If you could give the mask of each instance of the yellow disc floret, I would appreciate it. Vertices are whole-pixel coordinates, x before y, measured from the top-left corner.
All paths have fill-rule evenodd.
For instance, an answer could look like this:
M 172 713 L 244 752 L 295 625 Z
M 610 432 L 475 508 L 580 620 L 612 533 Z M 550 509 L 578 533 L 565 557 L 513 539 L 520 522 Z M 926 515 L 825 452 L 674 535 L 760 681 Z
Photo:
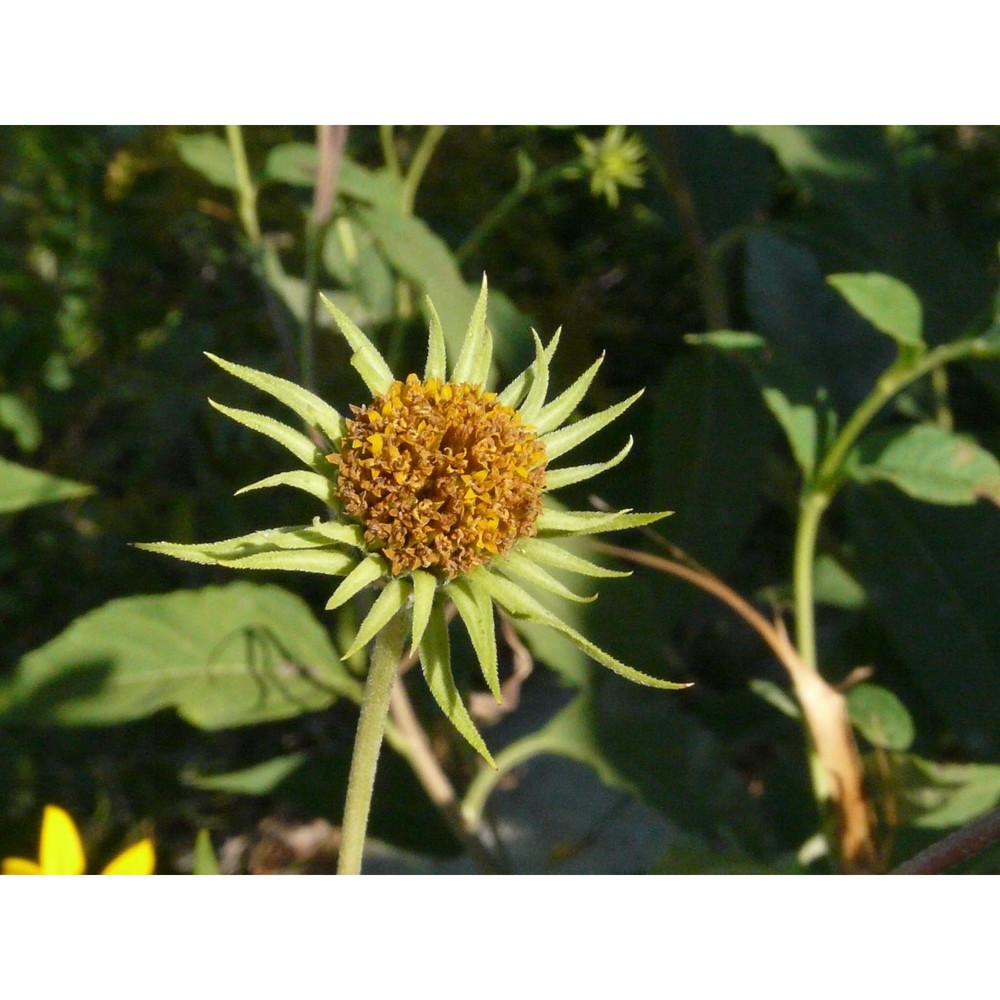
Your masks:
M 534 535 L 545 477 L 545 450 L 532 428 L 522 423 L 517 412 L 477 386 L 430 379 L 424 382 L 411 373 L 404 382 L 396 381 L 366 408 L 351 407 L 355 419 L 348 419 L 340 453 L 327 457 L 340 468 L 336 490 L 345 512 L 363 525 L 367 544 L 389 560 L 394 576 L 424 568 L 447 580 L 506 553 L 519 538 Z

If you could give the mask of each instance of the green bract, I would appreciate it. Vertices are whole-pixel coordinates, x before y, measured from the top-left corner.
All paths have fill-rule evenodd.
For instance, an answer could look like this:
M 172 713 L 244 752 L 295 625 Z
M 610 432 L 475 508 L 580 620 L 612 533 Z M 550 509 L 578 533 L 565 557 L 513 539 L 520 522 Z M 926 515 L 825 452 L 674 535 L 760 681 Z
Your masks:
M 344 657 L 354 655 L 399 613 L 409 614 L 411 646 L 418 649 L 424 675 L 436 702 L 471 745 L 492 763 L 490 754 L 467 712 L 451 671 L 446 605 L 451 601 L 467 630 L 488 687 L 500 699 L 493 607 L 497 605 L 514 619 L 546 625 L 565 635 L 596 661 L 636 683 L 666 689 L 685 687 L 636 671 L 596 646 L 533 597 L 525 585 L 577 600 L 593 600 L 574 594 L 544 567 L 596 578 L 623 576 L 566 551 L 557 539 L 647 525 L 670 513 L 567 511 L 548 506 L 545 498 L 550 490 L 589 479 L 624 460 L 632 439 L 606 463 L 547 467 L 616 419 L 642 394 L 566 425 L 596 374 L 600 359 L 561 394 L 546 402 L 549 370 L 559 334 L 545 347 L 535 335 L 536 355 L 532 364 L 497 395 L 484 391 L 492 363 L 492 339 L 486 321 L 487 288 L 485 278 L 461 349 L 449 375 L 442 326 L 429 299 L 430 336 L 423 380 L 397 381 L 383 357 L 363 332 L 331 302 L 323 300 L 352 349 L 352 361 L 375 400 L 365 411 L 355 407 L 356 420 L 346 422 L 334 408 L 295 383 L 208 355 L 227 372 L 273 396 L 296 413 L 312 431 L 311 437 L 270 417 L 213 403 L 224 414 L 282 444 L 307 468 L 270 476 L 239 491 L 287 485 L 311 494 L 329 507 L 326 518 L 316 517 L 311 525 L 273 528 L 220 542 L 189 545 L 161 542 L 138 546 L 186 560 L 241 569 L 297 570 L 342 578 L 326 606 L 333 610 L 369 586 L 380 590 Z M 398 542 L 393 550 L 374 537 L 373 527 L 348 512 L 337 484 L 352 460 L 352 503 L 366 488 L 365 476 L 382 476 L 391 500 L 403 512 L 421 502 L 415 495 L 392 495 L 391 436 L 378 433 L 383 412 L 391 414 L 412 397 L 424 408 L 453 397 L 473 413 L 482 402 L 491 447 L 517 449 L 499 456 L 495 485 L 489 468 L 460 478 L 468 482 L 467 503 L 482 505 L 485 512 L 462 523 L 464 553 L 479 552 L 479 564 L 459 570 L 401 559 Z M 524 507 L 524 480 L 541 484 L 529 498 L 536 506 L 521 516 L 516 542 L 508 532 L 499 549 L 494 547 L 497 525 L 491 497 L 511 496 Z M 431 414 L 444 420 L 444 434 L 430 434 L 431 444 L 412 460 L 444 456 L 427 453 L 449 436 L 451 410 L 446 407 Z M 442 484 L 441 505 L 456 502 L 453 482 Z M 421 549 L 432 552 L 441 525 L 433 524 Z M 455 430 L 467 435 L 480 427 L 473 419 Z M 517 488 L 503 494 L 503 475 Z M 501 523 L 507 513 L 496 498 Z M 412 439 L 398 440 L 412 450 Z M 535 461 L 544 449 L 544 463 Z

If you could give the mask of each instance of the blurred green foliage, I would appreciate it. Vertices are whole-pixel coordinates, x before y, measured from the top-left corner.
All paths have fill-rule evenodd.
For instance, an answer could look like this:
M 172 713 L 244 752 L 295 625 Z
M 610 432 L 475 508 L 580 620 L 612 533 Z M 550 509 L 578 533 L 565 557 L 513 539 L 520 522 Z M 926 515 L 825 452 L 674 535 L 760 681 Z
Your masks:
M 628 461 L 601 478 L 602 498 L 613 505 L 675 512 L 663 534 L 766 611 L 787 608 L 799 487 L 892 363 L 972 336 L 996 347 L 997 238 L 1000 233 L 1000 129 L 982 127 L 643 128 L 628 132 L 537 127 L 350 129 L 330 219 L 315 219 L 316 144 L 312 128 L 244 129 L 260 234 L 248 229 L 233 155 L 222 129 L 17 127 L 0 132 L 0 856 L 20 853 L 45 801 L 65 804 L 94 838 L 152 821 L 162 870 L 215 870 L 211 841 L 251 834 L 271 815 L 339 820 L 362 661 L 339 662 L 361 609 L 325 615 L 326 583 L 313 577 L 232 579 L 216 567 L 178 564 L 130 548 L 130 541 L 230 538 L 272 523 L 309 523 L 315 506 L 294 491 L 232 497 L 233 489 L 275 471 L 266 444 L 210 411 L 206 395 L 255 410 L 262 400 L 205 361 L 204 350 L 292 379 L 307 375 L 336 406 L 363 401 L 344 348 L 309 310 L 319 288 L 376 338 L 396 371 L 422 362 L 425 292 L 438 304 L 447 335 L 461 336 L 482 271 L 489 272 L 498 363 L 512 376 L 531 356 L 530 328 L 565 331 L 552 379 L 563 388 L 603 349 L 609 356 L 583 406 L 597 410 L 644 386 L 647 395 L 624 419 L 638 444 Z M 987 349 L 907 385 L 873 420 L 819 536 L 815 577 L 820 665 L 832 683 L 865 665 L 874 676 L 850 691 L 849 710 L 866 756 L 873 802 L 897 861 L 1000 801 L 1000 514 L 1000 371 Z M 629 582 L 604 588 L 596 612 L 577 605 L 565 612 L 598 643 L 646 672 L 696 683 L 680 696 L 632 689 L 589 665 L 574 646 L 524 630 L 531 651 L 556 674 L 534 671 L 521 698 L 551 698 L 553 675 L 567 690 L 551 720 L 509 744 L 511 767 L 544 752 L 583 762 L 605 782 L 659 811 L 684 833 L 657 870 L 804 870 L 790 858 L 818 830 L 803 741 L 782 671 L 759 640 L 724 607 L 682 582 L 643 568 Z M 444 856 L 460 849 L 399 754 L 389 752 L 379 775 L 372 832 L 409 850 Z M 456 787 L 482 789 L 473 760 L 435 723 L 416 686 L 410 694 Z M 597 442 L 580 461 L 606 460 L 609 445 Z M 627 543 L 648 550 L 655 544 L 636 532 Z

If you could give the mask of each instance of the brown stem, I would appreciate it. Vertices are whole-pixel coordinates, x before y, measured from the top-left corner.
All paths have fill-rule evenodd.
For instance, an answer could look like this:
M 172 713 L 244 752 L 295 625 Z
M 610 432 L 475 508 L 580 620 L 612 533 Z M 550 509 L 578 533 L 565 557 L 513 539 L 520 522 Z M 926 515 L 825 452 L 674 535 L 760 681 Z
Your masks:
M 809 735 L 826 775 L 826 795 L 832 807 L 836 821 L 835 835 L 843 869 L 849 873 L 872 872 L 880 869 L 879 854 L 875 845 L 872 814 L 865 793 L 861 760 L 848 718 L 844 696 L 804 663 L 788 637 L 782 621 L 770 622 L 725 583 L 703 568 L 694 564 L 675 548 L 684 561 L 666 558 L 602 542 L 591 542 L 597 550 L 676 576 L 711 594 L 728 606 L 754 629 L 786 669 L 804 717 Z
M 1000 840 L 1000 807 L 955 831 L 894 869 L 890 874 L 939 874 L 980 853 Z
M 503 867 L 462 814 L 460 803 L 453 786 L 442 768 L 414 711 L 403 681 L 399 677 L 390 697 L 390 715 L 399 732 L 405 737 L 407 759 L 427 794 L 467 853 L 486 874 L 498 874 L 503 872 Z

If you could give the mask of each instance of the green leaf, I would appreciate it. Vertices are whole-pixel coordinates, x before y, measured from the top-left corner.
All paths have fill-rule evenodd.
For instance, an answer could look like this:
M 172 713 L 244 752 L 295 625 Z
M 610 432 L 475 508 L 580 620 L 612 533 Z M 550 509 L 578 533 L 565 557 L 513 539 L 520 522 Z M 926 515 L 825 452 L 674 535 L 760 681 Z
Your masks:
M 858 482 L 887 481 L 913 498 L 933 503 L 952 505 L 972 504 L 982 497 L 1000 505 L 1000 462 L 972 438 L 945 430 L 934 424 L 922 424 L 903 429 L 868 434 L 860 441 L 857 450 L 857 462 L 851 468 L 851 474 Z
M 894 758 L 896 787 L 902 820 L 920 828 L 941 829 L 963 825 L 1000 804 L 1000 766 L 985 764 L 948 764 L 931 762 L 909 754 L 902 754 Z
M 414 570 L 411 575 L 413 587 L 413 603 L 411 629 L 411 650 L 415 650 L 419 645 L 421 641 L 429 620 L 437 587 L 437 580 L 432 574 L 424 570 Z
M 847 694 L 847 704 L 850 721 L 873 746 L 891 750 L 906 751 L 911 745 L 916 735 L 912 718 L 898 697 L 887 689 L 873 684 L 863 683 L 850 688 Z
M 816 465 L 819 430 L 819 416 L 814 406 L 808 403 L 798 403 L 791 400 L 779 388 L 772 386 L 765 386 L 762 390 L 764 401 L 783 429 L 794 457 L 804 476 L 810 477 Z
M 42 439 L 41 426 L 33 410 L 18 396 L 12 393 L 0 393 L 0 427 L 7 429 L 12 433 L 19 449 L 23 452 L 34 452 L 39 446 Z
M 454 679 L 451 667 L 448 627 L 440 602 L 433 609 L 419 649 L 420 662 L 427 685 L 438 705 L 455 728 L 492 767 L 496 766 L 493 758 L 467 711 Z
M 210 134 L 176 135 L 173 141 L 184 163 L 198 172 L 213 184 L 235 190 L 237 186 L 236 173 L 231 151 L 227 143 L 218 136 Z
M 399 611 L 409 599 L 412 589 L 409 580 L 394 578 L 387 582 L 373 604 L 368 614 L 360 626 L 353 641 L 341 658 L 347 660 L 372 640 L 389 622 Z
M 0 458 L 0 514 L 13 512 L 44 504 L 83 497 L 95 492 L 93 487 L 40 472 Z
M 538 588 L 571 601 L 582 603 L 592 603 L 599 595 L 582 596 L 577 594 L 549 573 L 527 556 L 513 549 L 502 559 L 493 561 L 492 566 L 508 577 L 515 577 L 522 582 L 530 582 Z
M 212 846 L 211 838 L 208 830 L 203 828 L 199 830 L 195 843 L 192 875 L 220 875 L 220 867 Z
M 315 145 L 310 143 L 290 142 L 273 147 L 267 158 L 264 173 L 265 179 L 311 189 L 315 186 L 318 157 Z M 337 188 L 339 194 L 364 202 L 392 204 L 398 203 L 400 196 L 400 188 L 387 173 L 373 171 L 361 166 L 347 156 L 343 156 L 340 161 Z
M 766 340 L 758 334 L 750 332 L 726 330 L 718 330 L 697 334 L 687 334 L 684 338 L 685 342 L 698 346 L 706 346 L 722 351 L 741 352 L 763 350 L 767 345 Z
M 634 439 L 630 435 L 626 443 L 618 453 L 606 462 L 586 464 L 558 469 L 546 469 L 545 486 L 546 491 L 555 490 L 593 478 L 615 467 L 622 462 L 632 449 Z
M 328 707 L 341 694 L 355 695 L 358 683 L 347 674 L 325 632 L 301 599 L 281 588 L 239 582 L 223 587 L 115 600 L 79 618 L 51 642 L 23 657 L 8 688 L 7 718 L 37 724 L 103 726 L 142 718 L 172 706 L 191 724 L 208 729 L 218 729 L 292 717 Z
M 920 301 L 908 286 L 887 274 L 870 273 L 866 274 L 843 274 L 829 275 L 827 282 L 840 293 L 854 309 L 876 328 L 889 336 L 901 346 L 924 348 L 922 325 L 922 311 Z
M 859 582 L 846 570 L 842 564 L 827 553 L 818 556 L 814 564 L 814 595 L 816 602 L 849 610 L 860 610 L 865 606 L 867 599 L 866 592 Z
M 374 554 L 368 556 L 352 570 L 336 589 L 326 604 L 326 610 L 334 610 L 366 587 L 375 582 L 387 574 L 387 567 L 383 558 Z
M 532 329 L 532 334 L 535 345 L 535 361 L 532 367 L 532 374 L 529 388 L 524 400 L 518 408 L 522 421 L 527 425 L 534 426 L 537 415 L 543 405 L 548 388 L 549 372 L 546 350 L 536 332 Z M 558 332 L 555 339 L 558 340 Z
M 250 484 L 236 491 L 236 496 L 261 489 L 282 486 L 287 486 L 299 489 L 315 497 L 325 504 L 330 504 L 333 497 L 333 484 L 330 479 L 318 473 L 301 470 L 297 470 L 275 474 Z
M 440 318 L 432 301 L 429 297 L 425 297 L 425 306 L 428 317 L 429 328 L 428 351 L 424 374 L 424 381 L 433 378 L 442 381 L 447 379 L 447 367 L 446 344 Z
M 209 774 L 185 774 L 182 779 L 186 785 L 204 790 L 237 794 L 261 796 L 271 794 L 281 782 L 300 767 L 308 757 L 307 753 L 300 752 L 276 757 L 258 764 L 232 772 Z
M 596 564 L 569 551 L 561 545 L 535 537 L 523 540 L 518 545 L 519 550 L 534 562 L 552 566 L 562 570 L 596 578 L 625 578 L 632 575 L 631 571 L 612 570 Z

